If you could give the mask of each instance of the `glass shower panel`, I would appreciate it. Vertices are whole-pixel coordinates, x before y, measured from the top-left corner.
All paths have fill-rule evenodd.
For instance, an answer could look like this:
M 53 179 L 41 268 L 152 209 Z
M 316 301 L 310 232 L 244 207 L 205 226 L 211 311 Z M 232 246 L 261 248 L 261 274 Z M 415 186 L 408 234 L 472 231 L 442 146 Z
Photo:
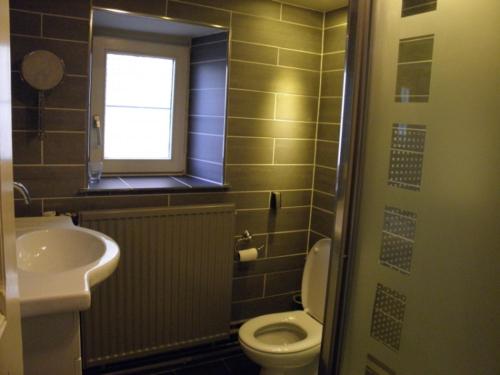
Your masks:
M 341 368 L 342 375 L 495 375 L 500 374 L 500 287 L 498 276 L 500 261 L 499 214 L 500 160 L 500 105 L 498 64 L 500 53 L 500 31 L 497 18 L 500 13 L 500 0 L 486 0 L 479 2 L 460 0 L 419 1 L 415 0 L 373 0 L 371 58 L 359 216 L 356 241 L 355 260 Z

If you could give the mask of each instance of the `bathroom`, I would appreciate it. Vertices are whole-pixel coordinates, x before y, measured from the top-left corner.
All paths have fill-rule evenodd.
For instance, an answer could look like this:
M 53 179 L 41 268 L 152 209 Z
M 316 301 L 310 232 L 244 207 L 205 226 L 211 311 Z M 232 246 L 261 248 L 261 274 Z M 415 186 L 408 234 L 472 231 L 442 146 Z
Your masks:
M 18 276 L 13 233 L 34 217 L 105 233 L 121 248 L 106 277 L 87 290 L 85 303 L 72 313 L 73 342 L 82 353 L 72 357 L 76 374 L 422 374 L 498 374 L 498 293 L 496 289 L 498 262 L 498 171 L 498 76 L 493 65 L 499 56 L 498 29 L 493 16 L 500 8 L 493 0 L 474 5 L 464 1 L 373 0 L 367 1 L 317 0 L 274 1 L 270 0 L 73 0 L 1 0 L 1 24 L 11 26 L 2 32 L 1 170 L 4 270 L 0 316 L 11 322 L 0 337 L 0 368 L 3 373 L 19 374 L 26 373 L 47 373 L 42 366 L 54 364 L 32 337 L 56 336 L 48 315 L 26 317 L 21 270 Z M 191 63 L 177 66 L 187 76 L 185 92 L 171 94 L 184 99 L 184 128 L 172 136 L 181 140 L 167 145 L 180 164 L 156 169 L 145 163 L 102 163 L 104 146 L 111 144 L 102 106 L 105 79 L 99 64 L 100 39 L 117 40 L 126 36 L 142 46 L 161 42 L 176 50 L 186 50 Z M 312 369 L 293 365 L 290 358 L 278 367 L 251 355 L 242 325 L 273 314 L 310 312 L 304 300 L 304 267 L 310 254 L 326 253 L 321 272 L 312 271 L 324 320 L 312 313 L 317 335 Z M 29 80 L 29 53 L 49 50 L 60 75 L 52 86 L 37 89 Z M 135 152 L 134 142 L 156 144 L 158 132 L 137 132 L 131 125 L 116 144 L 120 152 Z M 117 77 L 118 99 L 121 79 L 142 88 L 147 79 L 159 81 L 152 68 Z M 12 180 L 26 186 L 29 202 L 17 191 L 12 202 Z M 156 106 L 155 95 L 136 95 L 143 107 Z M 11 77 L 9 89 L 3 84 L 6 70 Z M 63 353 L 52 351 L 49 355 L 62 360 Z

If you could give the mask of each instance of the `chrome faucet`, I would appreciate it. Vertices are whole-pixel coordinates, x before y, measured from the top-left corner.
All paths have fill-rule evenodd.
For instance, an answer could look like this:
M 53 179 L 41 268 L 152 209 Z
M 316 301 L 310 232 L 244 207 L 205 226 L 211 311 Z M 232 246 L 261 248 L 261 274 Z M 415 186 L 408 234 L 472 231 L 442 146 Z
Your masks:
M 31 197 L 28 190 L 24 184 L 17 182 L 13 182 L 13 186 L 14 190 L 19 192 L 23 198 L 26 205 L 30 205 L 31 203 Z

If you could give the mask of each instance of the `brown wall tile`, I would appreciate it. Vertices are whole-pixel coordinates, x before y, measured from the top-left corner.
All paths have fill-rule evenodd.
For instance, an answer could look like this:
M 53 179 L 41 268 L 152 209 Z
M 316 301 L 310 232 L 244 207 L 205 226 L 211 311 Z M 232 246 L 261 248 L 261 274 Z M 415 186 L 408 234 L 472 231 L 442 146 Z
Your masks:
M 237 209 L 259 208 L 264 209 L 269 209 L 269 193 L 265 192 L 244 193 L 222 192 L 211 192 L 209 193 L 182 193 L 172 194 L 170 198 L 170 205 L 174 206 L 179 205 L 193 205 L 206 204 L 229 203 L 234 203 Z
M 343 87 L 344 75 L 344 71 L 334 71 L 330 72 L 326 72 L 322 74 L 322 96 L 341 96 Z
M 269 138 L 239 138 L 229 137 L 227 140 L 226 161 L 227 163 L 242 164 L 270 164 L 273 160 L 273 139 Z
M 312 230 L 325 236 L 330 237 L 333 229 L 334 216 L 333 213 L 330 213 L 317 209 L 313 207 L 312 210 L 311 231 Z
M 38 98 L 35 90 L 32 89 L 27 83 L 23 81 L 19 73 L 11 73 L 11 75 L 12 106 L 27 106 L 36 107 Z
M 319 28 L 322 28 L 323 24 L 323 13 L 318 11 L 302 8 L 290 5 L 284 4 L 282 10 L 282 20 L 311 26 Z
M 19 36 L 11 36 L 11 57 L 12 65 L 14 70 L 20 70 L 20 67 L 23 57 L 34 50 L 40 49 L 44 49 L 52 52 L 58 56 L 64 61 L 65 67 L 65 73 L 70 74 L 75 74 L 86 75 L 88 66 L 88 45 L 84 43 L 77 43 L 69 41 L 62 41 Z
M 276 145 L 274 161 L 277 164 L 312 164 L 314 161 L 314 140 L 303 140 L 281 139 L 276 139 Z
M 149 194 L 147 195 L 126 195 L 104 196 L 84 196 L 65 198 L 50 198 L 44 200 L 44 208 L 46 211 L 67 212 L 78 212 L 87 210 L 110 209 L 127 208 L 150 207 L 155 207 L 168 206 L 168 194 Z
M 37 132 L 13 132 L 12 136 L 13 146 L 13 160 L 14 164 L 41 164 L 41 141 L 39 137 Z
M 18 34 L 38 36 L 41 36 L 41 15 L 37 14 L 11 10 L 10 15 L 10 29 L 11 33 Z
M 335 207 L 335 198 L 333 195 L 327 194 L 316 190 L 314 191 L 313 200 L 313 205 L 317 207 L 334 212 L 333 211 Z
M 86 160 L 86 135 L 78 133 L 46 133 L 44 140 L 44 164 L 84 164 Z
M 297 121 L 316 121 L 317 113 L 317 97 L 312 97 L 298 96 L 282 94 L 278 94 L 277 99 L 276 115 L 277 119 Z
M 273 2 L 265 0 L 239 0 L 235 1 L 219 0 L 190 0 L 190 2 L 223 9 L 263 16 L 279 19 L 280 15 L 280 4 Z
M 318 29 L 261 18 L 252 17 L 238 14 L 233 14 L 232 23 L 233 39 L 246 42 L 255 42 L 268 45 L 319 53 L 321 52 L 321 35 L 322 31 Z M 289 35 L 295 35 L 291 39 Z
M 347 23 L 347 8 L 343 8 L 345 9 L 342 9 L 326 12 L 325 17 L 325 28 L 327 28 L 338 25 L 342 24 Z
M 89 18 L 90 12 L 90 0 L 73 0 L 69 2 L 66 0 L 10 0 L 10 8 L 13 9 L 29 10 L 30 11 L 39 12 L 85 18 Z M 98 2 L 94 0 L 94 6 Z
M 305 264 L 305 254 L 300 254 L 298 255 L 284 256 L 276 258 L 259 259 L 255 261 L 243 263 L 235 261 L 233 273 L 235 277 L 240 277 L 263 274 L 265 273 L 283 271 L 294 269 L 300 269 Z
M 323 59 L 323 70 L 343 69 L 345 64 L 345 55 L 344 51 L 339 53 L 324 54 Z
M 64 166 L 56 167 L 49 166 L 31 167 L 26 167 L 14 166 L 14 172 L 15 180 L 26 185 L 32 197 L 36 198 L 47 197 L 67 197 L 76 195 L 84 185 L 85 167 L 75 166 L 68 167 Z
M 263 210 L 250 210 L 238 211 L 236 218 L 236 233 L 242 233 L 246 228 L 252 233 L 278 232 L 283 231 L 307 230 L 309 223 L 309 207 L 297 207 L 295 208 L 283 208 L 274 212 L 275 211 Z
M 46 109 L 42 111 L 42 116 L 43 124 L 46 130 L 58 130 L 79 131 L 83 131 L 86 129 L 87 119 L 87 111 L 81 111 L 64 110 L 54 109 Z M 12 111 L 13 130 L 28 130 L 37 131 L 38 127 L 38 110 L 29 108 L 14 108 Z
M 268 257 L 275 257 L 294 254 L 305 254 L 308 250 L 307 239 L 308 235 L 308 231 L 299 231 L 301 232 L 278 233 L 269 234 L 268 245 Z
M 346 25 L 340 26 L 325 30 L 324 52 L 344 51 L 346 46 Z
M 281 191 L 281 201 L 282 207 L 306 206 L 310 204 L 311 194 L 311 190 L 302 190 L 298 191 Z
M 281 49 L 279 55 L 279 65 L 283 66 L 287 66 L 305 69 L 317 70 L 318 71 L 320 70 L 321 62 L 321 56 L 317 54 L 308 53 L 297 51 Z
M 319 74 L 315 72 L 288 68 L 233 61 L 231 65 L 230 82 L 230 87 L 234 88 L 293 94 L 306 95 L 317 95 L 319 86 Z
M 334 142 L 325 141 L 317 140 L 316 164 L 323 166 L 326 166 L 332 168 L 337 168 L 338 148 L 338 143 Z
M 21 199 L 15 199 L 14 203 L 15 211 L 15 216 L 19 217 L 42 216 L 42 199 L 32 199 L 30 204 L 28 205 Z
M 319 167 L 321 166 L 316 166 L 315 171 L 315 182 L 314 189 L 326 192 L 334 195 L 335 191 L 336 172 L 334 169 Z
M 292 298 L 294 293 L 281 295 L 268 297 L 260 299 L 246 301 L 233 303 L 232 308 L 231 319 L 234 321 L 238 321 L 251 318 L 262 315 L 276 312 L 289 311 L 300 307 L 294 303 Z
M 232 294 L 232 301 L 235 302 L 254 298 L 258 298 L 263 296 L 264 279 L 264 275 L 258 275 L 256 276 L 246 277 L 233 279 Z
M 267 275 L 265 289 L 265 295 L 269 296 L 298 291 L 301 289 L 302 277 L 303 272 L 301 268 L 299 269 L 282 272 L 270 273 Z
M 116 9 L 129 11 L 164 16 L 166 11 L 165 7 L 166 3 L 164 0 L 150 0 L 146 1 L 126 0 L 92 0 L 92 5 L 99 7 Z
M 339 98 L 321 98 L 319 118 L 320 122 L 335 123 L 340 123 L 341 107 L 342 100 Z
M 274 111 L 275 95 L 270 93 L 255 92 L 235 90 L 229 90 L 228 111 L 229 116 L 259 118 L 269 119 L 274 117 Z
M 318 123 L 318 139 L 323 140 L 333 141 L 337 141 L 339 140 L 340 132 L 340 125 L 328 124 L 324 124 L 320 123 L 319 125 Z
M 88 89 L 88 79 L 85 77 L 72 77 L 66 76 L 61 83 L 48 94 L 45 101 L 47 107 L 67 108 L 76 109 L 86 109 L 88 99 L 87 95 Z
M 227 12 L 210 8 L 181 3 L 180 2 L 169 0 L 167 10 L 167 15 L 171 17 L 188 20 L 201 22 L 223 26 L 229 26 L 230 18 L 229 12 Z
M 278 53 L 278 48 L 258 45 L 253 44 L 249 43 L 237 42 L 231 42 L 231 58 L 234 59 L 277 65 Z
M 251 119 L 229 118 L 228 121 L 228 134 L 238 136 L 250 136 L 285 138 L 307 138 L 314 139 L 315 135 L 316 124 L 313 122 L 304 123 L 304 122 L 277 121 L 271 120 Z
M 255 190 L 272 190 L 295 189 L 306 189 L 310 188 L 312 180 L 312 166 L 279 166 L 274 165 L 270 166 L 246 166 L 244 169 L 239 166 L 227 166 L 226 170 L 228 182 L 234 190 L 246 190 L 250 191 Z
M 43 36 L 51 38 L 68 39 L 78 41 L 88 42 L 89 38 L 89 24 L 86 20 L 82 20 L 70 18 L 46 15 L 43 15 Z
M 194 45 L 191 48 L 191 63 L 196 62 L 210 61 L 217 60 L 227 60 L 228 42 L 226 41 L 219 41 L 221 42 L 208 44 Z

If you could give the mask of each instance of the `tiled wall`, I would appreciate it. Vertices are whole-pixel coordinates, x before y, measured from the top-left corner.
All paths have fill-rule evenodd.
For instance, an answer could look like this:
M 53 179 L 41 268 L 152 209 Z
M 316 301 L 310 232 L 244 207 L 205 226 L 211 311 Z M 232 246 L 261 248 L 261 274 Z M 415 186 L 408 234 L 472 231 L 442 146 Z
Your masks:
M 311 244 L 323 236 L 329 236 L 332 229 L 334 217 L 334 198 L 338 147 L 344 66 L 347 13 L 346 8 L 325 13 L 324 44 L 324 49 L 322 65 L 322 81 L 318 127 L 316 143 L 316 151 L 311 228 Z
M 224 154 L 224 146 L 226 102 L 226 88 L 228 57 L 228 32 L 193 39 L 191 51 L 189 120 L 188 129 L 188 153 L 187 174 L 223 184 L 224 168 L 223 160 Z
M 34 199 L 32 206 L 28 209 L 16 202 L 17 214 L 39 214 L 42 209 L 42 197 L 71 197 L 84 185 L 86 137 L 86 118 L 88 87 L 88 29 L 89 5 L 87 1 L 78 1 L 70 2 L 58 1 L 12 0 L 10 4 L 11 8 L 11 35 L 13 110 L 14 174 L 16 180 L 26 183 Z M 43 143 L 37 136 L 37 95 L 20 77 L 20 64 L 24 55 L 36 49 L 47 49 L 54 52 L 64 60 L 66 68 L 66 76 L 58 88 L 46 96 L 46 108 L 43 112 L 42 117 L 47 131 Z M 51 209 L 52 204 L 57 202 L 48 202 L 44 209 Z
M 39 215 L 43 210 L 76 211 L 86 209 L 233 202 L 237 205 L 237 234 L 248 228 L 255 235 L 251 246 L 265 245 L 262 259 L 251 263 L 235 264 L 232 318 L 237 321 L 261 314 L 293 308 L 291 297 L 300 289 L 301 274 L 310 234 L 312 240 L 329 233 L 333 217 L 332 209 L 340 103 L 338 82 L 343 62 L 343 40 L 345 33 L 345 15 L 326 14 L 325 53 L 322 60 L 324 15 L 320 13 L 267 0 L 208 0 L 170 1 L 94 0 L 94 5 L 214 23 L 231 27 L 231 56 L 227 127 L 226 178 L 232 189 L 226 192 L 98 196 L 80 196 L 77 191 L 84 185 L 85 166 L 86 120 L 88 88 L 88 20 L 90 5 L 88 0 L 11 0 L 13 70 L 15 179 L 26 184 L 34 197 L 32 208 L 26 208 L 21 201 L 15 201 L 18 215 Z M 68 74 L 63 83 L 48 96 L 44 119 L 48 131 L 45 141 L 40 142 L 34 132 L 36 125 L 36 95 L 19 79 L 18 64 L 25 53 L 38 48 L 51 49 L 65 60 Z M 270 191 L 280 191 L 282 195 L 282 209 L 275 211 L 269 209 Z M 310 224 L 313 186 L 315 206 Z M 321 64 L 324 72 L 321 85 Z

